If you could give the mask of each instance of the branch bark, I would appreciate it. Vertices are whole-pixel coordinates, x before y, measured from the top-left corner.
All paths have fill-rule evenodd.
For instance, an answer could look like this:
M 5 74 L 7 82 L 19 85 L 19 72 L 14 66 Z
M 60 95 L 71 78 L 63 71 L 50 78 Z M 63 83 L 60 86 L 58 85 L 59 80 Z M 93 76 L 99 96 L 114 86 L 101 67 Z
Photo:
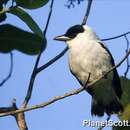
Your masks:
M 13 115 L 11 113 L 11 117 L 12 115 L 15 119 L 19 128 L 19 130 L 28 130 L 28 129 L 25 118 L 24 112 L 19 112 L 21 113 L 17 113 Z M 12 105 L 8 107 L 4 107 L 0 108 L 0 113 L 4 113 L 3 112 L 7 113 L 11 111 L 15 111 L 19 109 L 17 108 L 16 103 L 16 99 L 13 99 L 12 104 Z
M 16 113 L 14 116 L 18 125 L 19 129 L 20 130 L 28 130 L 28 129 L 25 118 L 24 112 L 20 112 L 22 113 Z

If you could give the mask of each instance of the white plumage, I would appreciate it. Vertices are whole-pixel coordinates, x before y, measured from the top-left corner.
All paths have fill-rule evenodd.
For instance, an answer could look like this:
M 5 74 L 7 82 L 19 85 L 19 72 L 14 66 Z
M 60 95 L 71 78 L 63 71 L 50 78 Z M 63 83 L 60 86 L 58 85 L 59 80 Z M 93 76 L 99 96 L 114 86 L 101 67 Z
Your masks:
M 90 75 L 89 82 L 92 82 L 101 76 L 105 73 L 112 67 L 114 66 L 114 61 L 108 49 L 105 47 L 97 36 L 95 32 L 89 27 L 85 25 L 84 26 L 78 25 L 72 27 L 67 31 L 65 35 L 59 36 L 55 38 L 55 40 L 66 41 L 67 44 L 69 48 L 69 63 L 70 69 L 71 71 L 81 84 L 81 85 L 85 85 L 85 84 L 88 79 L 89 73 Z M 120 84 L 120 82 L 118 74 L 116 70 L 114 70 L 105 77 L 98 82 L 93 86 L 87 90 L 92 96 L 92 111 L 91 109 L 92 114 L 100 116 L 104 115 L 105 111 L 108 115 L 119 112 L 123 110 L 122 106 L 119 101 L 119 99 L 121 96 L 122 92 Z
M 87 26 L 84 26 L 85 30 L 85 32 L 83 33 L 79 33 L 74 40 L 67 41 L 67 43 L 69 47 L 69 62 L 70 68 L 73 73 L 83 85 L 85 84 L 88 78 L 88 77 L 90 73 L 90 77 L 89 82 L 92 82 L 101 76 L 109 70 L 112 66 L 111 62 L 111 58 L 107 51 L 100 45 L 101 42 L 94 32 L 93 32 L 91 28 Z M 96 87 L 98 88 L 94 90 L 96 90 L 97 91 L 94 96 L 95 97 L 100 99 L 97 100 L 102 100 L 103 103 L 106 104 L 110 102 L 107 100 L 113 100 L 113 98 L 116 98 L 115 95 L 114 91 L 111 86 L 112 86 L 112 72 L 110 76 L 110 73 L 107 77 L 109 78 L 104 78 L 101 80 L 100 80 Z M 110 94 L 103 93 L 101 92 L 107 92 Z M 99 83 L 100 87 L 97 87 Z M 106 98 L 103 97 L 106 96 Z M 103 85 L 102 83 L 103 81 Z M 101 88 L 102 86 L 102 90 Z

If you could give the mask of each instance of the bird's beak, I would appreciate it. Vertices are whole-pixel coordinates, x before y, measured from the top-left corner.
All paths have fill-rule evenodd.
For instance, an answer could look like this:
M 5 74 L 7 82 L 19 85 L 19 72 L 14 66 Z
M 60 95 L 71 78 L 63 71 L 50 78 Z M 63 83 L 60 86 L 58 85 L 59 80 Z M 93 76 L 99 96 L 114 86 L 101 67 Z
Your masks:
M 67 41 L 72 39 L 64 35 L 61 35 L 56 37 L 55 36 L 54 40 L 61 41 Z

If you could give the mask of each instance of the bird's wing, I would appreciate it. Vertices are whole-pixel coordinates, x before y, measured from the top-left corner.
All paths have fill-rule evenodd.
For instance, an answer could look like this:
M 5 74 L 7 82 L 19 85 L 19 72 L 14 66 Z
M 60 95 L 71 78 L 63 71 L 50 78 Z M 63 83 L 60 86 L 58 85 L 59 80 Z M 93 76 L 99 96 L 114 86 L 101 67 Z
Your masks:
M 122 94 L 122 90 L 120 80 L 118 73 L 116 69 L 114 69 L 113 72 L 113 78 L 112 82 L 114 90 L 116 94 L 119 98 L 120 99 Z M 115 66 L 115 63 L 112 55 L 106 46 L 101 42 L 99 42 L 102 47 L 106 50 L 109 55 L 110 55 L 111 61 L 112 66 Z

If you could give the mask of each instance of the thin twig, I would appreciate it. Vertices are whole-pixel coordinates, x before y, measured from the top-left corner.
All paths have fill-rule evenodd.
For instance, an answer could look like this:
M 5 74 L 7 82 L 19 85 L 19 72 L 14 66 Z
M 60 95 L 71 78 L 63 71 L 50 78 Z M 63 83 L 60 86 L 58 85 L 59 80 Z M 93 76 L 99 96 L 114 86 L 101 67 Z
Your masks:
M 42 71 L 55 62 L 59 59 L 67 52 L 68 48 L 67 46 L 65 49 L 52 59 L 45 64 L 38 68 L 36 72 L 37 73 L 41 72 Z
M 13 54 L 14 53 L 10 52 L 10 68 L 9 73 L 6 78 L 2 80 L 1 84 L 0 82 L 0 87 L 4 85 L 10 78 L 12 76 L 13 68 Z
M 26 107 L 28 103 L 31 98 L 32 93 L 35 79 L 37 75 L 36 70 L 37 72 L 38 65 L 43 51 L 42 48 L 44 47 L 42 47 L 40 52 L 38 56 L 33 70 L 30 81 L 28 89 L 26 96 L 22 105 L 22 107 Z M 43 32 L 43 36 L 45 40 L 46 38 L 46 34 L 50 20 L 52 12 L 52 11 L 54 0 L 51 1 L 49 16 L 48 14 L 48 18 L 47 21 L 45 28 Z
M 75 95 L 83 91 L 85 89 L 82 87 L 80 88 L 75 90 L 68 93 L 66 93 L 62 96 L 57 96 L 53 98 L 46 102 L 36 105 L 29 107 L 24 108 L 20 108 L 19 110 L 7 112 L 5 113 L 0 113 L 0 117 L 8 116 L 11 115 L 22 112 L 25 112 L 37 109 L 46 107 L 47 106 L 57 101 L 65 98 L 70 96 Z
M 88 0 L 88 3 L 86 13 L 82 22 L 82 25 L 85 25 L 87 23 L 88 17 L 89 16 L 92 3 L 93 0 Z
M 129 57 L 127 57 L 126 64 L 127 62 L 127 67 L 125 72 L 124 75 L 126 78 L 129 71 L 130 67 Z M 130 44 L 128 39 L 126 34 L 125 36 L 124 36 L 127 44 L 126 53 L 128 53 L 129 49 L 129 44 Z
M 116 39 L 124 36 L 130 34 L 130 32 L 126 32 L 126 33 L 121 34 L 117 36 L 104 39 L 100 39 L 103 41 L 106 41 Z
M 46 26 L 43 32 L 43 34 L 46 38 L 46 33 L 48 28 L 49 22 L 50 24 L 50 20 L 52 13 L 53 6 L 54 4 L 54 0 L 51 1 L 50 10 L 47 21 Z
M 19 110 L 7 112 L 5 113 L 1 113 L 0 116 L 1 117 L 7 116 L 22 112 L 25 112 L 41 108 L 43 108 L 57 101 L 65 98 L 71 96 L 78 94 L 84 90 L 84 89 L 85 88 L 81 87 L 68 93 L 65 93 L 65 94 L 61 96 L 57 96 L 53 98 L 48 101 L 41 104 L 36 105 L 29 107 L 24 108 L 20 108 Z M 117 68 L 126 60 L 130 53 L 130 49 L 129 51 L 120 62 L 109 70 L 103 75 L 99 77 L 99 78 L 95 80 L 91 83 L 90 82 L 87 86 L 87 88 L 92 86 L 99 81 L 105 76 L 112 71 L 112 70 Z

